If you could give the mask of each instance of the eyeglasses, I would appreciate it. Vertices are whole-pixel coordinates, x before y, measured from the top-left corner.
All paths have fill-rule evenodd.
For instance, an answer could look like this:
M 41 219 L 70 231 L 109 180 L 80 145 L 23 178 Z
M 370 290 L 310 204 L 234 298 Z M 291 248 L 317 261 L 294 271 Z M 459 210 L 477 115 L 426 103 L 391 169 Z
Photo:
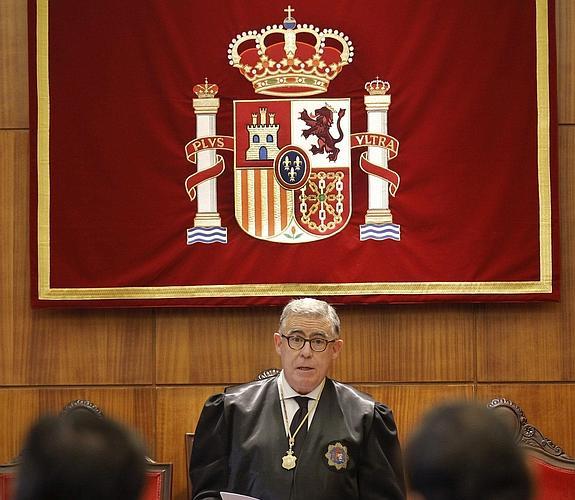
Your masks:
M 299 336 L 288 336 L 281 334 L 282 337 L 286 339 L 289 347 L 294 350 L 299 350 L 303 349 L 306 343 L 309 343 L 311 349 L 316 352 L 322 352 L 326 350 L 328 344 L 333 342 L 337 339 L 329 340 L 329 341 L 321 337 L 317 337 L 309 339 Z

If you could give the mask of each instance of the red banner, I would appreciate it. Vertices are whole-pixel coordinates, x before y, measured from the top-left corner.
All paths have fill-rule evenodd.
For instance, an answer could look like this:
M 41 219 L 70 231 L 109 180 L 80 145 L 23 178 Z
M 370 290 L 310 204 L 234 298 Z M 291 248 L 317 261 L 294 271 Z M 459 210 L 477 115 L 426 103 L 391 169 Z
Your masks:
M 374 147 L 381 148 L 387 151 L 389 161 L 398 155 L 399 141 L 392 137 L 382 134 L 354 134 L 351 136 L 352 144 L 351 148 L 362 147 Z M 366 173 L 380 178 L 388 182 L 390 195 L 394 196 L 399 187 L 400 177 L 397 173 L 389 169 L 373 163 L 368 160 L 366 151 L 360 156 L 360 168 Z
M 554 0 L 384 0 L 292 2 L 290 7 L 263 1 L 195 3 L 159 0 L 131 1 L 29 0 L 31 155 L 31 234 L 33 301 L 35 306 L 161 306 L 279 305 L 293 296 L 320 296 L 336 303 L 555 300 L 559 299 Z
M 233 151 L 234 149 L 234 142 L 233 137 L 218 136 L 212 137 L 202 137 L 189 142 L 185 147 L 187 159 L 193 164 L 197 164 L 197 156 L 200 151 L 223 149 Z M 191 201 L 194 201 L 196 194 L 196 186 L 201 183 L 217 177 L 223 173 L 225 169 L 225 161 L 220 155 L 216 155 L 217 160 L 215 164 L 209 165 L 203 170 L 199 170 L 189 176 L 185 181 L 186 189 Z

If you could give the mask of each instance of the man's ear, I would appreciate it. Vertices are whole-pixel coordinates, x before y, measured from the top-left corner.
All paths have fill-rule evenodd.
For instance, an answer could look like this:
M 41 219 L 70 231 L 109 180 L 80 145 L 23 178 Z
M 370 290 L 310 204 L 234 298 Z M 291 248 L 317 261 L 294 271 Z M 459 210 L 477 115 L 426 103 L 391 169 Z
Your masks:
M 274 332 L 274 343 L 276 351 L 279 354 L 281 354 L 281 350 L 282 338 L 280 334 L 276 332 L 275 334 Z
M 343 341 L 342 339 L 338 339 L 333 343 L 332 358 L 334 360 L 338 357 L 341 350 L 343 346 Z

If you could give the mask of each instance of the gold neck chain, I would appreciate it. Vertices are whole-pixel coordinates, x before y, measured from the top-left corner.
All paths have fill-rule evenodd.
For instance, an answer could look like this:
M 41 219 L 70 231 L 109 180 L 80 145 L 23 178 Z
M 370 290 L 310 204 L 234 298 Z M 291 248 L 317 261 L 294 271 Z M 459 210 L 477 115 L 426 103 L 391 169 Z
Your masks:
M 283 392 L 282 381 L 279 381 L 279 387 L 280 395 L 284 416 L 285 428 L 287 428 L 289 449 L 284 457 L 282 457 L 282 467 L 288 470 L 293 469 L 295 466 L 297 458 L 293 452 L 293 447 L 295 443 L 295 437 L 304 424 L 307 425 L 309 416 L 315 409 L 318 403 L 321 392 L 318 396 L 299 425 L 292 435 L 288 419 L 288 415 Z

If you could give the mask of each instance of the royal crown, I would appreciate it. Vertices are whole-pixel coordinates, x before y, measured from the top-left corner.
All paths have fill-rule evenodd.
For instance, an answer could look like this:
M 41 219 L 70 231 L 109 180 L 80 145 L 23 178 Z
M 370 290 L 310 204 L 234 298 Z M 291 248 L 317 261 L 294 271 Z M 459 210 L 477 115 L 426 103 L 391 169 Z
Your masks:
M 200 99 L 212 98 L 216 96 L 219 90 L 219 88 L 216 84 L 212 84 L 208 83 L 208 79 L 206 77 L 204 84 L 198 84 L 193 87 L 193 90 Z
M 321 30 L 315 26 L 306 24 L 301 25 L 291 16 L 293 9 L 289 6 L 284 10 L 288 14 L 281 25 L 268 26 L 263 29 L 244 32 L 234 38 L 229 46 L 228 55 L 230 65 L 238 68 L 243 76 L 252 83 L 256 93 L 278 96 L 302 96 L 319 94 L 327 91 L 329 84 L 353 58 L 353 46 L 348 37 L 338 30 L 326 29 Z
M 388 81 L 384 81 L 376 77 L 377 78 L 365 84 L 365 90 L 371 95 L 384 95 L 388 92 L 390 88 L 390 84 Z

